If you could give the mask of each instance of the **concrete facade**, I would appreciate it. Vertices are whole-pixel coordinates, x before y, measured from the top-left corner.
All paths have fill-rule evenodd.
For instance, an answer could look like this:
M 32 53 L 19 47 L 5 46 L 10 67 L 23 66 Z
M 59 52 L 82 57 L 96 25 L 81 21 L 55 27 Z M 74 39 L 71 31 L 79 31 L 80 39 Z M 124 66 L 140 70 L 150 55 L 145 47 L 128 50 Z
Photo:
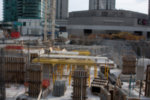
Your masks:
M 90 10 L 88 11 L 82 11 L 74 12 L 70 13 L 69 23 L 68 27 L 68 31 L 70 34 L 84 36 L 87 31 L 92 34 L 92 33 L 96 34 L 105 33 L 112 33 L 125 32 L 129 32 L 146 36 L 149 34 L 150 34 L 150 28 L 148 25 L 148 16 L 145 14 L 138 13 L 136 12 L 121 10 Z
M 68 17 L 68 0 L 56 0 L 56 19 L 67 19 Z
M 110 10 L 115 9 L 116 4 L 116 0 L 89 0 L 89 10 L 94 10 L 107 9 L 108 10 L 109 9 Z

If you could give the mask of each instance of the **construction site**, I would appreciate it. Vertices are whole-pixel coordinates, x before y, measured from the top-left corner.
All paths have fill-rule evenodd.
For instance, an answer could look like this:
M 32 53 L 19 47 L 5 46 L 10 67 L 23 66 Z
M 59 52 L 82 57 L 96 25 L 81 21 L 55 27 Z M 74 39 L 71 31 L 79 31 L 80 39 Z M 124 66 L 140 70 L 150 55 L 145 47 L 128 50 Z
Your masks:
M 110 33 L 105 33 L 99 34 L 87 29 L 83 32 L 87 33 L 83 35 L 66 34 L 62 32 L 60 37 L 55 35 L 58 30 L 56 21 L 57 19 L 56 15 L 58 10 L 56 4 L 63 4 L 58 0 L 51 0 L 51 3 L 47 0 L 35 2 L 28 0 L 13 0 L 19 4 L 19 17 L 36 17 L 40 18 L 36 11 L 28 15 L 28 10 L 32 10 L 37 9 L 44 7 L 42 11 L 44 17 L 42 31 L 43 33 L 43 37 L 38 36 L 33 36 L 30 34 L 24 36 L 21 32 L 23 32 L 22 26 L 19 22 L 15 23 L 16 27 L 10 28 L 9 24 L 1 25 L 0 23 L 0 28 L 4 36 L 2 39 L 0 36 L 0 100 L 150 100 L 150 43 L 149 39 L 145 36 L 137 34 L 132 34 L 132 32 L 124 31 L 114 31 Z M 40 34 L 40 26 L 39 30 L 30 31 L 24 30 L 28 33 L 34 33 L 39 32 Z M 20 10 L 26 7 L 24 15 Z M 12 20 L 8 15 L 5 20 Z M 65 30 L 65 28 L 61 26 L 61 30 Z M 8 10 L 10 3 L 5 10 Z M 37 7 L 37 8 L 32 9 L 32 6 Z M 91 9 L 94 9 L 94 6 L 91 6 Z M 33 20 L 38 23 L 39 20 Z M 3 3 L 7 4 L 8 0 Z M 47 34 L 50 30 L 51 34 Z M 19 34 L 17 31 L 21 30 Z M 10 10 L 16 10 L 15 8 Z M 5 27 L 8 25 L 8 29 Z M 49 7 L 49 2 L 50 4 L 50 10 Z M 38 4 L 41 6 L 39 8 Z M 14 5 L 14 1 L 12 4 Z M 37 6 L 31 5 L 33 4 Z M 28 20 L 29 22 L 32 20 Z M 77 29 L 71 28 L 75 30 Z M 12 19 L 15 19 L 18 17 Z
M 149 82 L 150 72 L 149 68 L 150 60 L 144 56 L 146 54 L 137 55 L 136 51 L 133 50 L 133 46 L 126 42 L 117 40 L 102 40 L 100 45 L 89 46 L 81 45 L 66 45 L 48 46 L 43 44 L 41 45 L 35 45 L 37 46 L 22 44 L 23 45 L 15 44 L 11 44 L 1 45 L 0 55 L 1 79 L 0 91 L 1 95 L 1 100 L 72 100 L 134 100 L 150 100 L 150 91 Z M 110 43 L 115 45 L 110 45 Z M 147 49 L 141 49 L 146 50 Z

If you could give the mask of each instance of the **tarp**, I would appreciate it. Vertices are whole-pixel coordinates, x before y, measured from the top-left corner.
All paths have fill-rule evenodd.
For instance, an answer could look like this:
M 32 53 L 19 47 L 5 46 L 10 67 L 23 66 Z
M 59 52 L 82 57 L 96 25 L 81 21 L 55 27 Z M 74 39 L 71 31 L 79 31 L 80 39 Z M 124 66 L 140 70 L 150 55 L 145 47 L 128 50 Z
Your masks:
M 25 48 L 22 46 L 17 46 L 11 45 L 13 46 L 10 45 L 8 45 L 4 48 L 8 50 L 9 49 L 13 50 L 11 49 L 16 50 L 21 50 Z
M 19 38 L 20 36 L 20 32 L 11 32 L 11 38 Z

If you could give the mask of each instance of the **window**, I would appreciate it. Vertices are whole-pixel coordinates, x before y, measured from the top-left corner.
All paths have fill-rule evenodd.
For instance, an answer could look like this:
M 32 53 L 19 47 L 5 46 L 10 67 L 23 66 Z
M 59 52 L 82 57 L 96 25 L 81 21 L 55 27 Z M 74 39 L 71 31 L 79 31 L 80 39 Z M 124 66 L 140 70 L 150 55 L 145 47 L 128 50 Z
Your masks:
M 140 36 L 144 35 L 143 34 L 143 32 L 141 31 L 135 31 L 134 34 Z
M 84 29 L 84 35 L 87 36 L 91 34 L 92 34 L 92 30 L 90 29 Z
M 26 26 L 26 22 L 23 22 L 23 26 Z
M 150 36 L 150 32 L 147 32 L 147 37 L 149 40 Z

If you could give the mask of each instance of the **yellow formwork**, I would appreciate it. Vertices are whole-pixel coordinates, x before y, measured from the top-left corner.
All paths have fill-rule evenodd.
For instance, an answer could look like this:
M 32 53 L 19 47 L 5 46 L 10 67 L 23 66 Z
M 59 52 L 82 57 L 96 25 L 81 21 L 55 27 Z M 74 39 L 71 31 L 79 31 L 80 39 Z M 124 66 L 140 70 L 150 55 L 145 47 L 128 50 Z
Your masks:
M 69 78 L 69 87 L 71 84 L 72 73 L 70 71 Z
M 109 73 L 109 67 L 107 67 L 107 79 L 108 81 Z
M 73 52 L 78 52 L 80 56 L 81 55 L 86 55 L 87 56 L 91 55 L 91 52 L 87 51 L 83 51 L 79 50 L 81 51 L 77 50 L 73 50 Z
M 97 78 L 97 66 L 95 64 L 94 69 L 94 78 Z
M 66 65 L 61 65 L 61 73 L 60 71 L 61 75 L 61 77 L 60 77 L 62 81 L 62 77 L 64 73 L 63 74 L 64 66 Z
M 70 69 L 70 65 L 68 63 L 67 67 L 67 71 L 68 73 Z
M 90 75 L 90 71 L 91 66 L 94 66 L 94 76 L 96 79 L 97 75 L 97 67 L 95 61 L 91 60 L 83 59 L 59 59 L 43 58 L 36 58 L 31 61 L 34 63 L 38 63 L 47 64 L 51 64 L 53 67 L 53 83 L 55 83 L 55 81 L 57 78 L 57 73 L 60 73 L 60 78 L 62 79 L 63 72 L 64 66 L 68 65 L 67 66 L 67 73 L 70 69 L 69 80 L 69 85 L 71 85 L 72 72 L 75 70 L 75 67 L 82 66 L 86 69 L 87 69 L 89 70 L 88 74 L 89 72 L 89 79 L 88 77 L 89 87 L 90 85 L 91 78 Z M 60 65 L 58 66 L 57 66 L 57 70 L 55 73 L 54 70 L 55 65 Z
M 43 58 L 35 58 L 35 60 L 34 58 L 32 62 L 35 63 L 49 64 L 53 64 L 56 65 L 54 64 L 68 65 L 68 64 L 71 65 L 86 65 L 91 66 L 95 65 L 95 62 L 93 60 L 81 59 L 57 59 Z
M 90 88 L 91 83 L 91 79 L 90 72 L 91 68 L 87 66 L 85 67 L 88 67 L 88 84 Z

